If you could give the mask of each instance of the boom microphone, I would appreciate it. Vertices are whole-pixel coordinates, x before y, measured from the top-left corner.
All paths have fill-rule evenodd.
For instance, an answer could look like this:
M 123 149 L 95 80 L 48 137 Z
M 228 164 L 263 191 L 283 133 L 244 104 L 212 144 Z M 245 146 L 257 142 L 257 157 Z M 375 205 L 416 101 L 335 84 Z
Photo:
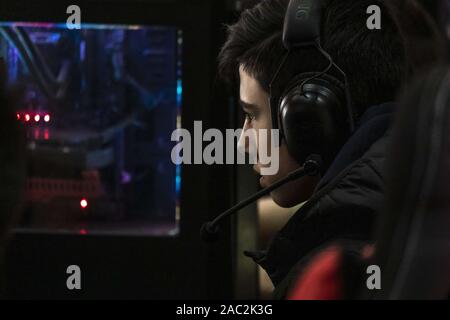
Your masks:
M 313 154 L 308 157 L 301 168 L 295 170 L 290 173 L 284 178 L 263 189 L 246 199 L 225 211 L 218 216 L 212 221 L 207 222 L 202 225 L 200 232 L 201 237 L 203 241 L 210 242 L 216 241 L 219 236 L 219 228 L 218 224 L 226 217 L 231 215 L 246 206 L 285 184 L 289 182 L 305 176 L 317 176 L 322 165 L 322 160 L 320 156 L 316 154 Z

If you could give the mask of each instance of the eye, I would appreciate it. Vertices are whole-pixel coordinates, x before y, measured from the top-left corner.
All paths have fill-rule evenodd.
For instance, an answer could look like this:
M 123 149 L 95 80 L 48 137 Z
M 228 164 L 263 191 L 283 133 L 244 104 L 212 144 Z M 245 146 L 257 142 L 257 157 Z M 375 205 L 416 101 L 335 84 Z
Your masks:
M 244 112 L 244 117 L 245 115 L 246 120 L 251 121 L 255 120 L 255 116 L 247 112 Z

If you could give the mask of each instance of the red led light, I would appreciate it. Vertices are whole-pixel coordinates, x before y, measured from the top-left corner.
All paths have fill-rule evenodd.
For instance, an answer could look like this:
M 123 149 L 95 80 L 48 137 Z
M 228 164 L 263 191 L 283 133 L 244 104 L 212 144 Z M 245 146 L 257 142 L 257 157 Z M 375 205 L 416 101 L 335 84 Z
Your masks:
M 35 115 L 34 120 L 36 121 L 34 122 L 39 122 L 40 120 L 40 115 Z
M 47 122 L 51 121 L 50 120 L 50 115 L 46 114 L 44 117 L 44 121 Z
M 30 121 L 31 118 L 29 114 L 26 114 L 25 116 L 25 120 L 26 122 Z
M 85 229 L 80 229 L 79 232 L 81 235 L 86 235 L 87 234 L 87 230 Z
M 88 204 L 87 200 L 83 198 L 80 202 L 80 205 L 82 209 L 83 209 L 87 208 Z
M 16 116 L 17 116 L 17 120 L 20 120 L 21 117 L 19 113 L 17 113 Z

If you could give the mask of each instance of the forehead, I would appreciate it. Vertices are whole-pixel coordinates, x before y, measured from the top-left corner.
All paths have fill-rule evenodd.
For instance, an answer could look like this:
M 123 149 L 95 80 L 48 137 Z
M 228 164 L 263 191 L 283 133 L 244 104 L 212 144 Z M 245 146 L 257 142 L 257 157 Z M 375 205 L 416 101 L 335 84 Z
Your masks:
M 267 103 L 269 97 L 268 93 L 264 91 L 258 81 L 244 70 L 241 64 L 239 68 L 240 84 L 240 99 L 246 103 L 255 104 L 261 106 Z

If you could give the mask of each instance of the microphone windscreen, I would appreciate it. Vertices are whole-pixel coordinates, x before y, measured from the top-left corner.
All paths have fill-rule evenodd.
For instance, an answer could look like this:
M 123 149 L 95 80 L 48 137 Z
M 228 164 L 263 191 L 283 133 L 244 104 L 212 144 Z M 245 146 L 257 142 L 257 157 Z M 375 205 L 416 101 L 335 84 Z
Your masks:
M 219 238 L 219 229 L 217 226 L 213 228 L 210 227 L 211 222 L 207 222 L 203 224 L 200 230 L 200 236 L 203 241 L 208 242 L 214 242 L 218 240 Z
M 305 162 L 303 167 L 304 167 L 305 172 L 306 172 L 310 175 L 315 175 L 319 173 L 319 169 L 322 167 L 323 163 L 322 157 L 320 155 L 316 154 L 309 155 Z

